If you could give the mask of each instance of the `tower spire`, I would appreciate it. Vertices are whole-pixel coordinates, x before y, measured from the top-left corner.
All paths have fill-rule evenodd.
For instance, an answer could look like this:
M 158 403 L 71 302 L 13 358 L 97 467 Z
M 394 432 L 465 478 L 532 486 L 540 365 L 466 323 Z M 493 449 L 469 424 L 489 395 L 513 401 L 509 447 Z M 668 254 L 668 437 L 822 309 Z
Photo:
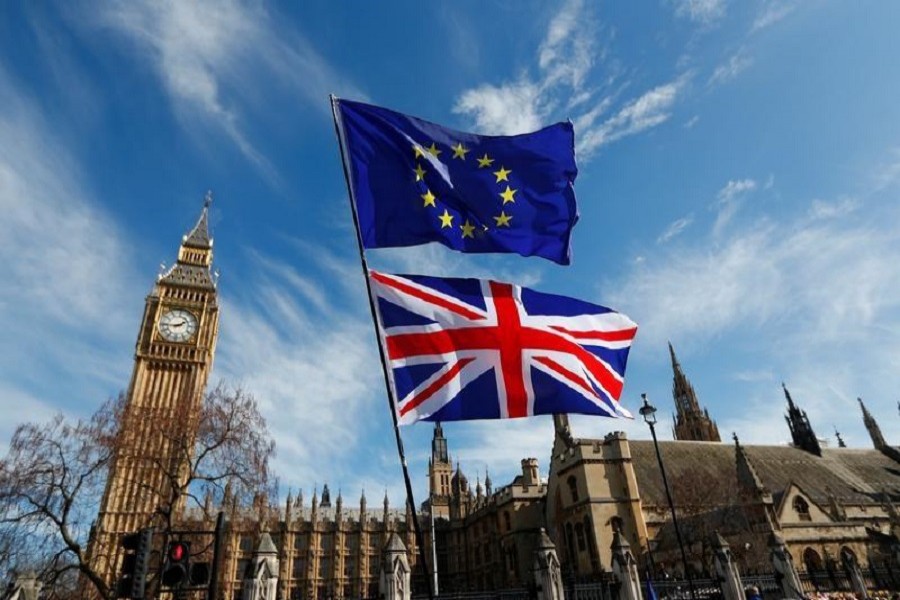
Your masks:
M 215 280 L 211 272 L 213 240 L 209 234 L 208 213 L 212 197 L 209 191 L 204 200 L 204 204 L 199 217 L 193 229 L 183 236 L 176 263 L 164 273 L 159 276 L 158 284 L 163 284 L 212 290 L 216 287 Z
M 857 398 L 863 415 L 864 424 L 872 440 L 873 445 L 875 448 L 880 450 L 888 446 L 885 440 L 878 424 L 874 417 L 868 411 L 861 398 Z
M 818 456 L 822 455 L 821 447 L 808 419 L 806 412 L 798 408 L 794 403 L 786 386 L 782 381 L 782 385 L 788 405 L 788 411 L 785 417 L 791 433 L 794 446 Z
M 672 391 L 676 409 L 674 433 L 676 439 L 680 440 L 703 441 L 721 441 L 717 425 L 709 416 L 707 411 L 701 409 L 695 390 L 684 373 L 678 360 L 671 342 L 668 345 L 673 371 L 673 384 Z

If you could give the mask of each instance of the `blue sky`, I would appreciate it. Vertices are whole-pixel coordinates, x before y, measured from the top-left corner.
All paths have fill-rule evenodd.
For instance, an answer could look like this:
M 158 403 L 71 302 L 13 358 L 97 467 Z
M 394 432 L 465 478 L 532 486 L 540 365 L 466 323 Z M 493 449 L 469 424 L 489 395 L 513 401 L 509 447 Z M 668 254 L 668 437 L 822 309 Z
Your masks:
M 137 1 L 8 5 L 0 18 L 0 372 L 0 436 L 7 441 L 16 421 L 86 414 L 127 386 L 143 301 L 162 263 L 172 264 L 181 235 L 193 225 L 207 188 L 216 194 L 211 216 L 220 281 L 221 331 L 213 378 L 239 383 L 256 395 L 276 437 L 281 492 L 327 483 L 355 499 L 363 487 L 376 498 L 385 487 L 395 503 L 404 496 L 326 94 L 369 101 L 454 127 L 489 134 L 524 132 L 568 117 L 574 122 L 580 172 L 576 187 L 580 208 L 570 268 L 516 256 L 460 255 L 439 247 L 370 252 L 372 266 L 402 272 L 495 277 L 605 304 L 625 312 L 642 326 L 632 352 L 623 402 L 633 410 L 642 391 L 661 409 L 663 438 L 670 434 L 671 378 L 666 341 L 671 340 L 692 383 L 724 435 L 736 430 L 746 443 L 786 443 L 782 379 L 825 439 L 838 428 L 849 445 L 870 447 L 855 399 L 861 395 L 891 441 L 900 441 L 897 411 L 900 352 L 900 74 L 897 3 L 674 1 L 635 3 L 578 1 L 265 3 Z M 537 456 L 546 471 L 552 432 L 550 419 L 447 424 L 451 449 L 472 480 L 488 466 L 496 486 L 510 480 L 523 456 Z M 403 429 L 419 501 L 423 498 L 430 425 Z M 649 437 L 644 423 L 575 418 L 576 435 L 588 438 L 619 428 L 636 438 Z

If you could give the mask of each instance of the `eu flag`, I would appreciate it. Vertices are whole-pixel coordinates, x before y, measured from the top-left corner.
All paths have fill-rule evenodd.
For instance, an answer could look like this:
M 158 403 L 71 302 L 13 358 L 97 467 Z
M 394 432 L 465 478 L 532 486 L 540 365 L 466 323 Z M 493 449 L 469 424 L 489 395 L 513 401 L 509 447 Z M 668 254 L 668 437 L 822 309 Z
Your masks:
M 413 246 L 436 241 L 456 250 L 475 253 L 496 252 L 543 257 L 563 265 L 570 263 L 570 232 L 578 219 L 573 183 L 577 174 L 574 152 L 574 131 L 570 122 L 558 123 L 532 133 L 510 136 L 486 136 L 461 132 L 377 106 L 336 99 L 339 130 L 342 137 L 363 246 L 369 248 Z

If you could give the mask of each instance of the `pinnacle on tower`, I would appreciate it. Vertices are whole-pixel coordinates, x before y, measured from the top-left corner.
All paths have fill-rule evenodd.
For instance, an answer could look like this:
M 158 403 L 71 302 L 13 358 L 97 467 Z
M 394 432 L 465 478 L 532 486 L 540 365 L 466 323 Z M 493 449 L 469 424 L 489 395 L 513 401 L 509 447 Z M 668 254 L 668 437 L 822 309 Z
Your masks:
M 847 447 L 840 433 L 835 426 L 835 434 L 839 448 L 845 448 Z
M 436 422 L 433 433 L 432 448 L 432 455 L 431 459 L 433 464 L 444 463 L 449 463 L 450 459 L 449 458 L 447 441 L 444 436 L 442 427 L 440 422 Z
M 204 201 L 204 205 L 199 218 L 195 226 L 183 239 L 183 245 L 191 247 L 208 249 L 212 247 L 212 240 L 209 233 L 208 218 L 208 213 L 210 205 L 212 201 L 212 192 L 208 191 L 205 196 Z
M 782 383 L 783 390 L 788 404 L 788 411 L 785 417 L 791 433 L 794 446 L 818 456 L 822 455 L 821 447 L 808 419 L 806 412 L 798 408 L 794 403 L 786 385 Z
M 871 415 L 865 406 L 861 398 L 857 398 L 863 415 L 864 424 L 872 440 L 873 446 L 879 450 L 888 446 L 885 440 L 878 424 L 874 417 Z
M 679 440 L 704 441 L 722 441 L 716 423 L 709 416 L 708 411 L 701 409 L 695 391 L 684 373 L 670 341 L 668 345 L 673 371 L 673 386 L 672 391 L 677 413 L 674 420 L 675 424 L 673 431 L 675 438 Z

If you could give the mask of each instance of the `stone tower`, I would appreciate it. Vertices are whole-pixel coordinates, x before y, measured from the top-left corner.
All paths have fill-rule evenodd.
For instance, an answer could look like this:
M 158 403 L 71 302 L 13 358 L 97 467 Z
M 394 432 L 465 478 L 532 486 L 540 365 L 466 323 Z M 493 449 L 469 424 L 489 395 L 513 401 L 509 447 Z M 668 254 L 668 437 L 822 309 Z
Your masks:
M 721 441 L 717 425 L 709 416 L 708 411 L 700 407 L 695 391 L 684 373 L 676 357 L 671 342 L 669 348 L 673 371 L 673 397 L 677 412 L 674 420 L 675 424 L 673 433 L 676 440 L 689 441 Z
M 115 450 L 90 545 L 90 558 L 98 572 L 112 586 L 120 566 L 118 541 L 121 535 L 157 523 L 158 508 L 172 502 L 172 488 L 165 475 L 184 471 L 184 456 L 171 449 L 181 443 L 187 448 L 193 448 L 199 410 L 213 361 L 218 329 L 218 309 L 215 277 L 211 272 L 213 242 L 209 235 L 208 216 L 211 195 L 207 194 L 200 216 L 195 226 L 183 237 L 175 264 L 159 276 L 145 302 L 145 307 L 137 338 L 133 370 L 127 393 Z M 178 511 L 181 503 L 176 501 L 174 508 Z
M 815 435 L 805 411 L 801 410 L 793 403 L 792 398 L 784 383 L 782 383 L 784 392 L 788 405 L 788 412 L 785 417 L 790 429 L 794 446 L 818 456 L 822 455 L 821 447 L 817 438 Z
M 439 422 L 435 424 L 432 443 L 432 454 L 429 464 L 429 498 L 435 518 L 449 518 L 449 510 L 451 490 L 452 464 L 449 457 L 447 441 L 444 436 L 441 424 Z

